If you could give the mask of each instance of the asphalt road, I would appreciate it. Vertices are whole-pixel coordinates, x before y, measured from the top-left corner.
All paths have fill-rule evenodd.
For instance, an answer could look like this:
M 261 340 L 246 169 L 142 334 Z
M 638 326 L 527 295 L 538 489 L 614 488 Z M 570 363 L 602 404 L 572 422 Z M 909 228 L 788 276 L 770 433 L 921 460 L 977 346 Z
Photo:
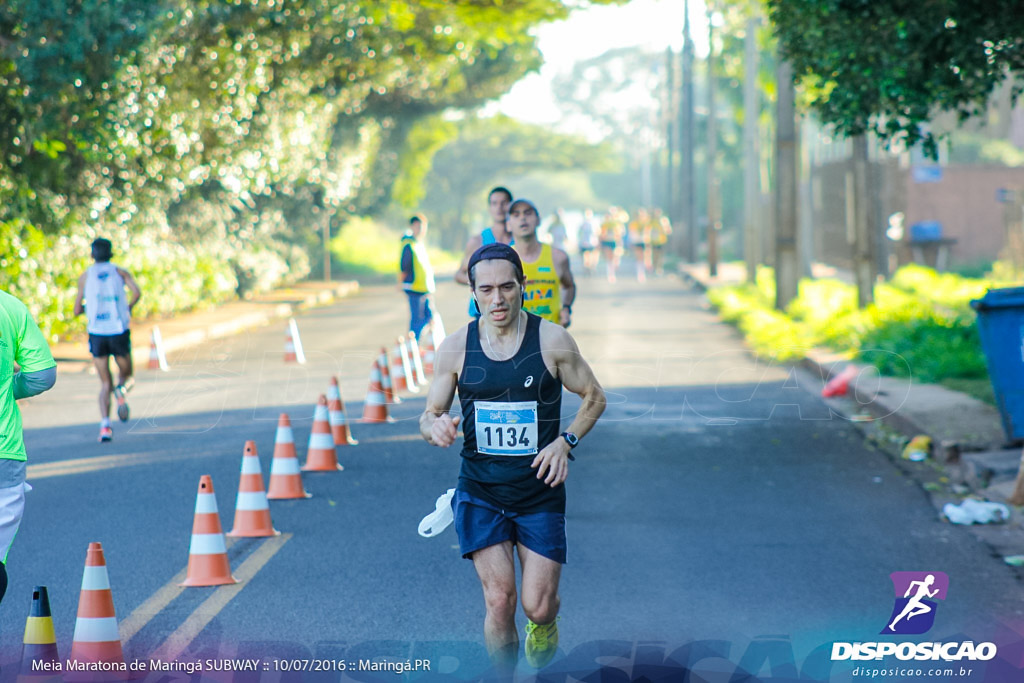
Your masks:
M 808 377 L 748 355 L 736 333 L 703 308 L 701 297 L 670 277 L 645 284 L 582 280 L 572 331 L 608 393 L 609 407 L 597 428 L 582 442 L 568 479 L 569 562 L 562 575 L 561 654 L 549 672 L 549 679 L 581 678 L 600 664 L 617 672 L 604 680 L 679 679 L 670 662 L 690 662 L 693 681 L 730 681 L 737 668 L 775 680 L 802 672 L 813 680 L 846 681 L 855 663 L 827 663 L 830 642 L 878 640 L 894 606 L 892 571 L 940 571 L 949 575 L 950 588 L 927 639 L 993 640 L 1008 654 L 1024 632 L 1024 596 L 1014 574 L 966 531 L 938 520 L 923 491 L 903 476 L 844 419 L 829 412 Z M 350 420 L 360 416 L 372 357 L 406 328 L 407 309 L 400 291 L 380 286 L 297 318 L 308 362 L 302 366 L 282 363 L 283 326 L 270 327 L 171 356 L 168 374 L 140 369 L 129 424 L 116 423 L 113 443 L 96 444 L 95 375 L 63 372 L 56 389 L 23 405 L 32 486 L 25 519 L 9 558 L 10 586 L 0 614 L 0 656 L 6 676 L 15 669 L 33 585 L 48 585 L 61 657 L 69 654 L 86 549 L 90 541 L 102 541 L 127 658 L 147 660 L 155 653 L 187 659 L 252 657 L 353 662 L 361 658 L 429 659 L 438 678 L 473 680 L 488 668 L 482 642 L 483 602 L 472 564 L 460 558 L 452 529 L 431 540 L 417 536 L 416 525 L 457 477 L 458 452 L 430 447 L 417 436 L 423 393 L 393 408 L 394 424 L 352 426 L 360 445 L 338 449 L 344 472 L 305 476 L 310 500 L 271 502 L 278 538 L 236 541 L 228 548 L 234 572 L 245 581 L 234 588 L 176 588 L 186 564 L 199 475 L 212 475 L 224 529 L 231 528 L 243 442 L 255 439 L 267 478 L 278 413 L 290 413 L 302 460 L 314 405 L 332 373 L 339 376 Z M 436 298 L 450 332 L 465 320 L 465 290 L 446 282 Z M 971 680 L 993 680 L 1008 656 L 978 667 Z M 396 680 L 394 674 L 347 671 L 356 680 Z M 304 680 L 339 680 L 340 672 L 308 674 Z M 571 415 L 579 399 L 566 397 L 562 414 Z M 270 669 L 265 681 L 298 678 Z

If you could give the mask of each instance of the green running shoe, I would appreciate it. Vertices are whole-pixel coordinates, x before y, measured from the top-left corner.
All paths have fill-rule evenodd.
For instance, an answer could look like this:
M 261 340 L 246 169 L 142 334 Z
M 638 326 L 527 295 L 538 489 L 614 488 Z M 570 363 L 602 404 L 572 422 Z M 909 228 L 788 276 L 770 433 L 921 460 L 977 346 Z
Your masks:
M 527 635 L 525 643 L 525 654 L 527 662 L 537 670 L 549 665 L 557 650 L 559 638 L 557 619 L 548 624 L 541 625 L 528 620 L 525 630 Z

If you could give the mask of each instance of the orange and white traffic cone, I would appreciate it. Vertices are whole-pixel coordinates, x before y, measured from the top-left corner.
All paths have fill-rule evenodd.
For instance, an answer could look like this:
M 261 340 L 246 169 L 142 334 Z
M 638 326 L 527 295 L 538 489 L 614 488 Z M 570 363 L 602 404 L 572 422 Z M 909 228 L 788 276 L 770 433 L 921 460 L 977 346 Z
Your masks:
M 33 591 L 33 597 L 30 613 L 26 620 L 20 671 L 18 678 L 19 682 L 42 683 L 46 681 L 60 681 L 60 675 L 54 667 L 60 662 L 46 586 L 36 586 Z
M 434 341 L 433 324 L 428 334 L 422 335 L 423 343 L 420 347 L 422 359 L 423 370 L 426 376 L 433 376 L 434 372 L 434 366 L 436 354 L 436 349 Z
M 414 332 L 410 331 L 407 336 L 408 340 L 409 354 L 417 385 L 422 386 L 428 385 L 424 370 L 420 348 Z
M 402 361 L 402 354 L 399 346 L 395 345 L 392 350 L 390 364 L 390 374 L 392 381 L 394 393 L 409 391 L 409 387 L 407 375 L 404 371 L 404 365 Z
M 294 318 L 290 318 L 286 330 L 284 360 L 286 362 L 296 362 L 303 365 L 306 361 L 297 324 Z
M 406 385 L 406 390 L 412 393 L 419 393 L 419 389 L 416 379 L 414 375 L 408 347 L 406 343 L 406 338 L 400 336 L 398 339 L 398 349 Z
M 446 332 L 442 319 L 438 311 L 433 311 L 431 323 L 430 322 L 431 333 L 430 337 L 435 349 L 440 347 L 446 336 Z
M 363 415 L 361 422 L 366 423 L 392 422 L 393 420 L 388 414 L 387 401 L 381 385 L 381 375 L 378 362 L 374 361 L 371 367 L 370 383 L 364 404 Z
M 315 411 L 312 430 L 310 435 L 306 459 L 306 464 L 302 467 L 302 471 L 339 471 L 344 469 L 337 461 L 336 451 L 329 421 L 329 412 L 326 396 L 320 395 Z
M 822 397 L 828 398 L 846 395 L 849 389 L 850 383 L 857 378 L 859 371 L 857 367 L 851 363 L 846 366 L 843 370 L 827 382 L 821 393 Z
M 128 677 L 125 665 L 107 569 L 101 543 L 93 542 L 88 546 L 71 652 L 69 659 L 87 665 L 100 664 L 102 680 L 124 680 Z M 81 673 L 77 680 L 98 680 L 97 672 L 91 671 L 76 672 L 65 672 L 65 680 L 76 680 L 75 673 Z
M 242 462 L 239 489 L 236 501 L 236 508 L 233 529 L 226 535 L 234 537 L 267 537 L 281 534 L 273 528 L 267 497 L 263 485 L 262 475 L 255 442 L 250 440 L 245 443 Z
M 401 403 L 401 399 L 394 390 L 390 372 L 388 368 L 388 358 L 386 348 L 382 347 L 380 351 L 378 362 L 378 367 L 381 378 L 381 384 L 387 404 L 397 404 Z
M 332 375 L 328 389 L 328 407 L 329 421 L 335 446 L 357 445 L 358 441 L 353 438 L 349 430 L 347 416 L 337 380 Z
M 202 474 L 198 488 L 186 579 L 180 586 L 212 586 L 238 583 L 231 573 L 224 535 L 221 525 L 211 476 Z
M 279 424 L 277 428 L 267 498 L 276 500 L 285 499 L 299 499 L 310 498 L 311 494 L 304 490 L 290 420 L 288 414 L 282 413 L 279 419 Z
M 169 367 L 167 362 L 160 331 L 158 327 L 154 326 L 151 332 L 151 341 L 150 354 L 148 364 L 148 369 L 158 369 L 164 371 L 168 371 Z

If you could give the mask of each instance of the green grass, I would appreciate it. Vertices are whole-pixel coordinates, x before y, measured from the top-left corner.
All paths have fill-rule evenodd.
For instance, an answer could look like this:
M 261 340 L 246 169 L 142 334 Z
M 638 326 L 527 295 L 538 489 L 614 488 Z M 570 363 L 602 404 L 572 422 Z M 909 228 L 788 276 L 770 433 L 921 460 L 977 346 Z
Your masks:
M 968 278 L 910 265 L 898 271 L 890 282 L 876 286 L 874 303 L 860 310 L 856 306 L 856 291 L 853 285 L 830 279 L 801 281 L 798 295 L 784 313 L 773 310 L 774 280 L 771 269 L 759 268 L 756 285 L 721 286 L 707 293 L 723 319 L 737 325 L 754 351 L 788 361 L 801 356 L 801 349 L 822 346 L 875 366 L 886 376 L 913 376 L 923 382 L 963 382 L 966 392 L 992 403 L 986 365 L 970 300 L 983 296 L 986 289 L 1006 284 L 1001 276 L 984 279 Z

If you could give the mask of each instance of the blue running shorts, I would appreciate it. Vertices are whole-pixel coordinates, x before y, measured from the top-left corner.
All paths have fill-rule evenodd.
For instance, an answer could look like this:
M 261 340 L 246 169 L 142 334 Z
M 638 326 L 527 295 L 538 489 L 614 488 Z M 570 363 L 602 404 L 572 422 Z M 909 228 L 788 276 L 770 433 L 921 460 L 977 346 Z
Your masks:
M 538 554 L 561 564 L 566 564 L 567 548 L 564 514 L 555 512 L 541 512 L 525 514 L 502 510 L 488 502 L 457 489 L 452 500 L 455 528 L 459 539 L 460 549 L 464 558 L 469 559 L 475 551 L 507 541 L 518 543 Z

